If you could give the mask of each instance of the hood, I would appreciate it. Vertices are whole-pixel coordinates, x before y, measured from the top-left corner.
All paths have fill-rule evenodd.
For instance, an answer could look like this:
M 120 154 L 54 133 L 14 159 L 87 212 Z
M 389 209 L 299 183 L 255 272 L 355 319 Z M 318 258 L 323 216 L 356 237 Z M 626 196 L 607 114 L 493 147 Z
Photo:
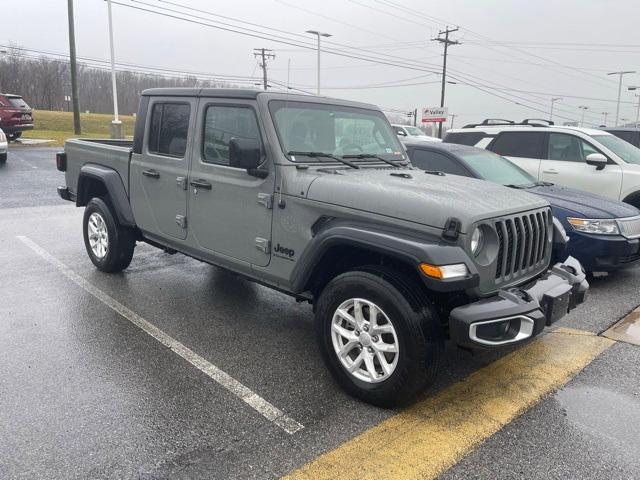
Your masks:
M 583 218 L 605 219 L 610 218 L 619 218 L 630 217 L 640 215 L 640 211 L 631 205 L 615 200 L 587 192 L 560 186 L 555 185 L 551 186 L 540 186 L 525 190 L 537 194 L 549 201 L 554 211 L 557 209 L 573 212 Z
M 459 219 L 462 223 L 462 233 L 466 233 L 470 224 L 481 220 L 548 206 L 548 202 L 537 196 L 481 180 L 452 175 L 435 175 L 419 170 L 392 168 L 363 168 L 358 170 L 352 169 L 339 170 L 339 174 L 323 173 L 312 182 L 307 193 L 307 198 L 317 201 L 383 215 L 401 220 L 413 222 L 438 228 L 444 228 L 447 220 L 452 217 Z

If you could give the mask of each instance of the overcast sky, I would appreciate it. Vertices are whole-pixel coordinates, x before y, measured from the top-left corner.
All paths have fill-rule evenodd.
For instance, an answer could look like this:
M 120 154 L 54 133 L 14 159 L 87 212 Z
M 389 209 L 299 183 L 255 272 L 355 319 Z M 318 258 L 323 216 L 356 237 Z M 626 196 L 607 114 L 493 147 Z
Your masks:
M 325 46 L 353 57 L 375 56 L 394 66 L 326 53 L 322 56 L 322 94 L 374 103 L 385 109 L 411 110 L 417 107 L 438 105 L 441 97 L 438 71 L 442 63 L 442 46 L 430 40 L 446 25 L 461 27 L 451 38 L 462 44 L 450 47 L 449 66 L 453 84 L 446 85 L 449 112 L 457 115 L 455 124 L 491 117 L 517 119 L 548 116 L 551 97 L 564 97 L 555 106 L 556 120 L 580 119 L 579 105 L 589 106 L 584 120 L 590 124 L 602 124 L 603 112 L 610 112 L 608 124 L 613 122 L 619 77 L 606 76 L 607 71 L 640 70 L 640 2 L 636 0 L 482 0 L 324 0 L 320 2 L 289 0 L 169 0 L 175 5 L 158 0 L 114 0 L 127 5 L 151 9 L 156 6 L 206 18 L 198 22 L 219 22 L 260 31 L 260 36 L 281 36 L 296 44 L 315 42 L 305 31 L 311 29 L 332 33 Z M 219 75 L 255 76 L 258 82 L 261 73 L 253 56 L 253 48 L 264 47 L 273 49 L 277 57 L 268 64 L 272 80 L 286 84 L 288 60 L 290 64 L 290 86 L 315 92 L 316 78 L 316 51 L 226 31 L 113 4 L 116 61 Z M 11 42 L 25 48 L 68 53 L 66 0 L 25 0 L 4 20 L 0 40 L 4 44 Z M 80 56 L 108 59 L 107 5 L 103 0 L 75 0 L 77 49 Z M 625 87 L 640 84 L 640 74 L 625 76 L 620 117 L 635 120 L 637 97 Z M 183 9 L 178 4 L 255 24 L 254 26 Z M 166 10 L 167 14 L 186 17 Z

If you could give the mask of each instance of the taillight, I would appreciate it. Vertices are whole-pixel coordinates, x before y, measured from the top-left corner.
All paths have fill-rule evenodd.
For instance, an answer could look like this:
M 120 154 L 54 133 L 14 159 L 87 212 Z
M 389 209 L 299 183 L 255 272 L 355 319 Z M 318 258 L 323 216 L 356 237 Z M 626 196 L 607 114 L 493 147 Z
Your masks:
M 56 164 L 57 170 L 62 171 L 62 172 L 66 171 L 67 165 L 67 157 L 65 152 L 58 152 L 56 155 Z

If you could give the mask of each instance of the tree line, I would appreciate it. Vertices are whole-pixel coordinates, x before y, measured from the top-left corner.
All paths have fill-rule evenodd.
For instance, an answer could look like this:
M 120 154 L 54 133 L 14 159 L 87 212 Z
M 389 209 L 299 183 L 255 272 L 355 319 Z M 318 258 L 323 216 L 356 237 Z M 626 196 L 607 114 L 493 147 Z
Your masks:
M 28 56 L 21 49 L 13 48 L 0 57 L 0 92 L 21 95 L 32 108 L 46 110 L 69 110 L 72 103 L 64 99 L 71 96 L 70 62 L 45 56 Z M 160 87 L 186 87 L 219 88 L 237 86 L 229 83 L 199 78 L 191 76 L 168 75 L 122 70 L 116 73 L 119 110 L 121 114 L 131 114 L 137 111 L 140 93 L 145 89 Z M 78 62 L 79 105 L 82 112 L 89 111 L 93 113 L 113 113 L 113 104 L 111 74 L 110 70 Z

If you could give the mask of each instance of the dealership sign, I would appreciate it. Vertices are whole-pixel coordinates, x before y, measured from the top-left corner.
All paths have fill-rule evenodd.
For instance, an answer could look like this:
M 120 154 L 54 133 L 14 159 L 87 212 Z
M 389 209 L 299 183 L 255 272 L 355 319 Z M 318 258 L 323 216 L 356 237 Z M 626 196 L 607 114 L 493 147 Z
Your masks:
M 448 115 L 448 107 L 427 107 L 422 109 L 422 123 L 435 122 L 446 122 Z

